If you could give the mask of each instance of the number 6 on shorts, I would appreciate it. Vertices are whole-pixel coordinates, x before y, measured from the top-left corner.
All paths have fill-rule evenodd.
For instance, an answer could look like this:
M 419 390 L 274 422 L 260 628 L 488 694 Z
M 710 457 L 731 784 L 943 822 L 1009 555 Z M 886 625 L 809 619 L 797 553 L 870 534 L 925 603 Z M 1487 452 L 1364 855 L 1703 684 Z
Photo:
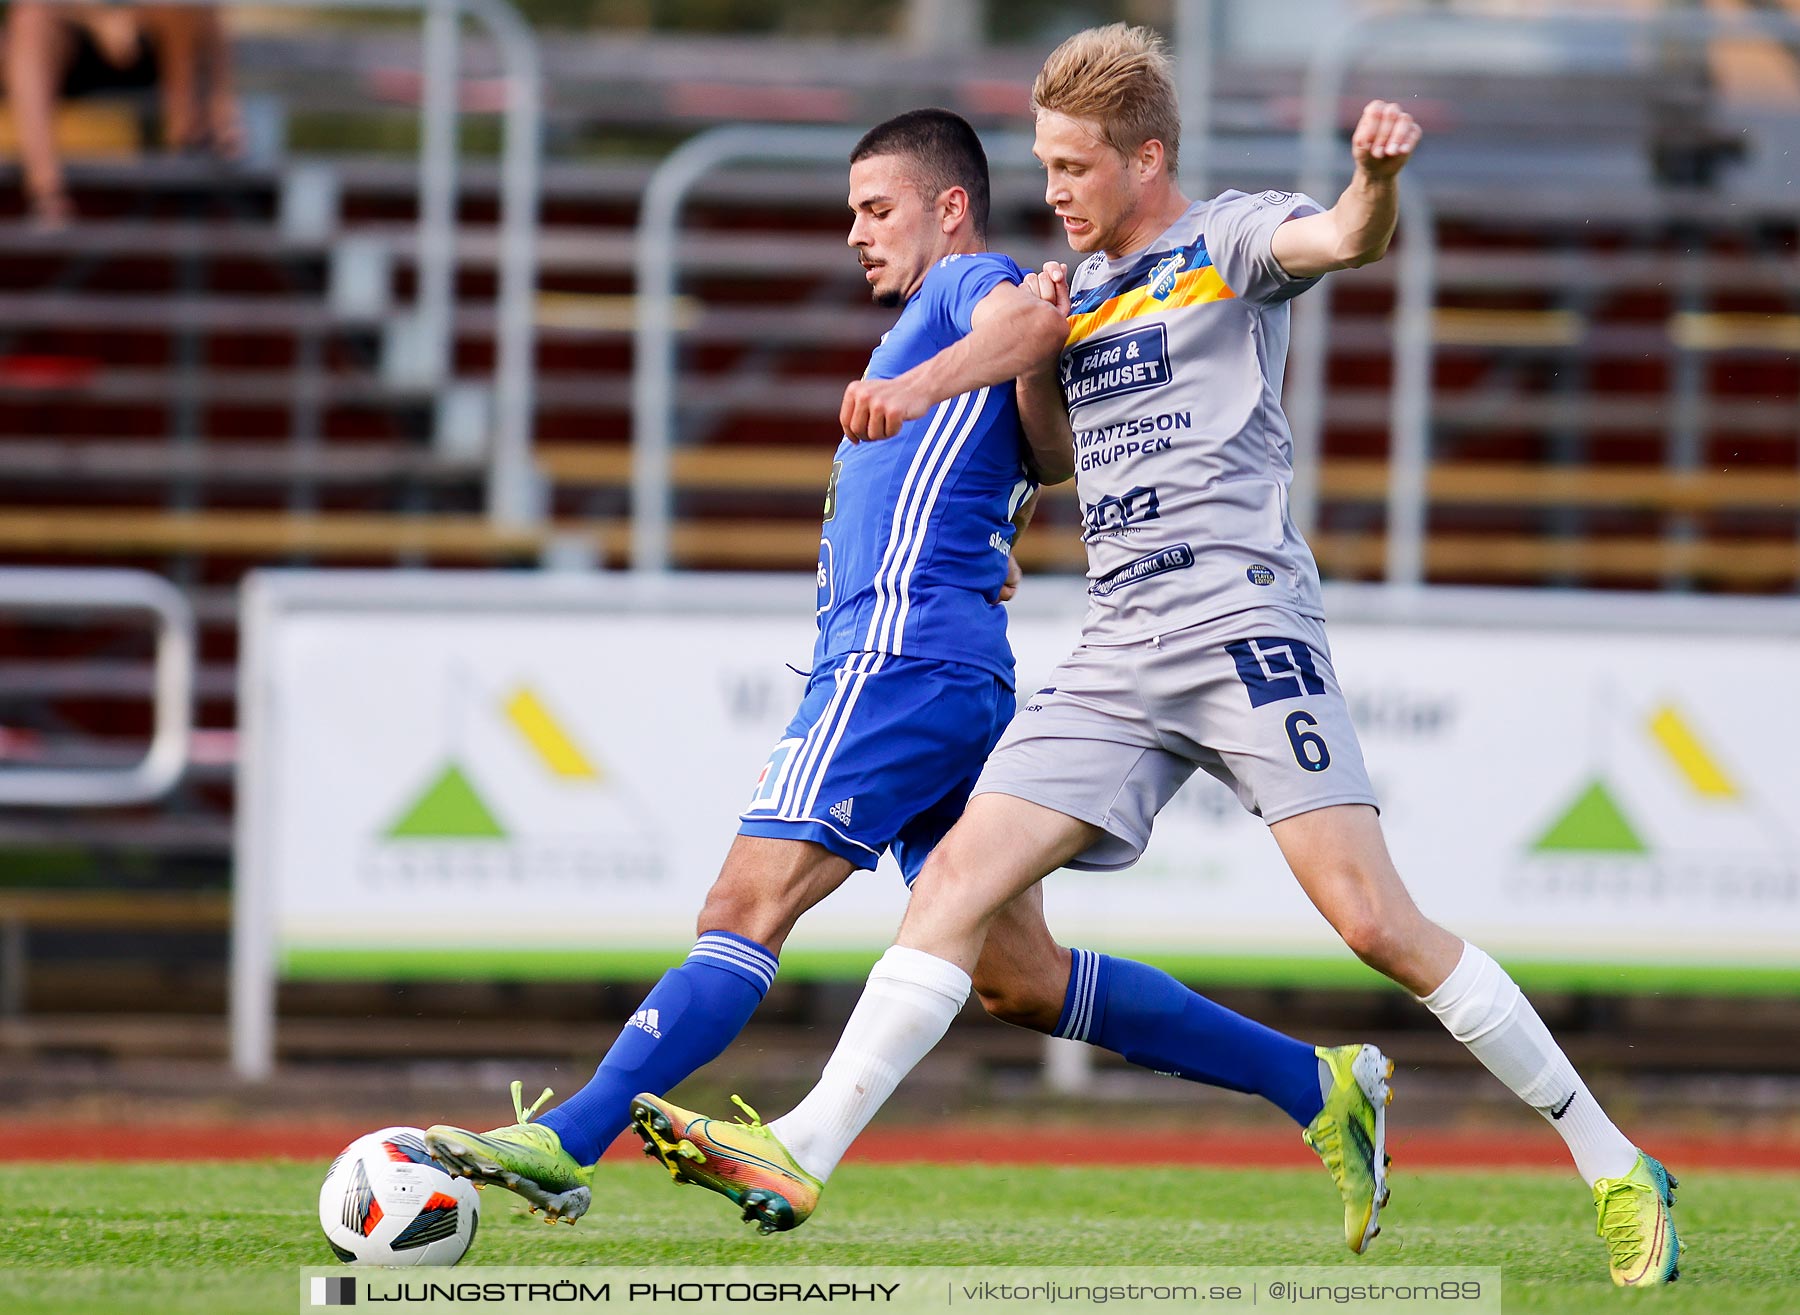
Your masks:
M 1313 772 L 1323 771 L 1329 767 L 1331 760 L 1329 750 L 1322 736 L 1309 729 L 1319 724 L 1317 720 L 1306 711 L 1296 711 L 1288 716 L 1285 722 L 1285 728 L 1297 762 L 1305 770 Z

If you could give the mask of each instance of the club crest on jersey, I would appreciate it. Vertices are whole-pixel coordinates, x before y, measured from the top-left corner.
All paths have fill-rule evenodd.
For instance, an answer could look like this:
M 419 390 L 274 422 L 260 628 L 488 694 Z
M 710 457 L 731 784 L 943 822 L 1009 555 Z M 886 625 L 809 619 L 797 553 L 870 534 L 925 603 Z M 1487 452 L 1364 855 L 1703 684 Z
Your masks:
M 1152 271 L 1147 286 L 1148 294 L 1158 302 L 1166 301 L 1174 290 L 1177 277 L 1186 264 L 1183 253 L 1176 252 L 1158 264 Z

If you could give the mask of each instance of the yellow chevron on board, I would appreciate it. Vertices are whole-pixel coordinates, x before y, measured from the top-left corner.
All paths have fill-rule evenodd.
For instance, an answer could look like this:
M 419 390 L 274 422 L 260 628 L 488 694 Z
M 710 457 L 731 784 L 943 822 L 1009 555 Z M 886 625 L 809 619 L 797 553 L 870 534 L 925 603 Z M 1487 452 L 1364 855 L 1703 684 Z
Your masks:
M 1734 799 L 1741 797 L 1739 788 L 1672 705 L 1664 705 L 1649 722 L 1649 730 L 1679 771 L 1697 793 L 1705 798 Z
M 1236 294 L 1225 284 L 1215 267 L 1209 265 L 1178 275 L 1169 296 L 1160 301 L 1152 297 L 1147 288 L 1140 287 L 1109 299 L 1093 311 L 1071 317 L 1070 330 L 1064 346 L 1073 346 L 1103 328 L 1143 315 L 1221 300 L 1234 299 Z
M 547 769 L 556 776 L 574 780 L 599 780 L 601 774 L 555 719 L 548 709 L 529 688 L 521 687 L 505 703 L 505 712 L 516 728 L 536 752 Z

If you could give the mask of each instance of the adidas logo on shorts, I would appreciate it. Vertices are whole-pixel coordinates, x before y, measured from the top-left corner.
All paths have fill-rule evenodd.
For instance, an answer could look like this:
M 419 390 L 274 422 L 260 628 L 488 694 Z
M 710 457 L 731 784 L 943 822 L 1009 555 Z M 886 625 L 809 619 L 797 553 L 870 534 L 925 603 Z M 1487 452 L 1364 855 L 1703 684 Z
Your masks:
M 851 825 L 852 812 L 854 801 L 853 797 L 841 801 L 829 810 L 830 814 L 845 826 Z
M 639 1009 L 629 1021 L 629 1025 L 641 1029 L 656 1039 L 661 1039 L 659 1012 L 657 1008 Z

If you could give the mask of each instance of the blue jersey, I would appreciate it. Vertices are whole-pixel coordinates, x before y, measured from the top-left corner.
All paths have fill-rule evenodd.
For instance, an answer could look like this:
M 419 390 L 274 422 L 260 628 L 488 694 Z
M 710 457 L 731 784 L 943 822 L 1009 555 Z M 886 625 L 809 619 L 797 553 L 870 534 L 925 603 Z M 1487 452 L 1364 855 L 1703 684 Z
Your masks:
M 1033 488 L 1023 462 L 1024 445 L 1013 387 L 1010 381 L 946 400 L 886 441 L 842 442 L 835 454 L 820 546 L 815 671 L 855 652 L 878 652 L 979 666 L 1012 683 L 1013 662 L 998 594 L 1004 583 L 1014 530 L 1010 519 Z M 1024 271 L 1003 254 L 951 255 L 932 267 L 872 356 L 864 378 L 895 378 L 971 333 L 973 308 L 1000 282 L 1020 283 Z

